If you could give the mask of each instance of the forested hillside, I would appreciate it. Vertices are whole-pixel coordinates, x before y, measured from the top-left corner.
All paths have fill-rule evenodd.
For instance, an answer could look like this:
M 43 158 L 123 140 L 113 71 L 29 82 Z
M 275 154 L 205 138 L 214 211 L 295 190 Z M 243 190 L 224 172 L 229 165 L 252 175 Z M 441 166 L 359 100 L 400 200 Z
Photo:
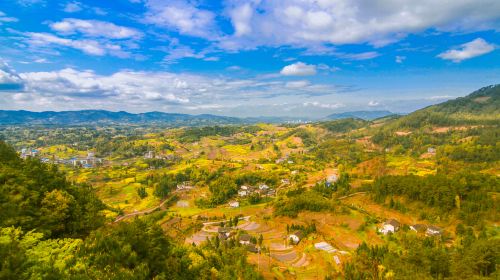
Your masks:
M 37 159 L 22 160 L 10 146 L 0 140 L 0 279 L 170 279 L 261 279 L 259 275 L 246 261 L 246 250 L 237 243 L 220 243 L 217 238 L 199 247 L 185 246 L 168 237 L 156 222 L 163 217 L 164 213 L 126 223 L 112 224 L 104 224 L 104 204 L 98 199 L 94 190 L 89 185 L 77 185 L 67 181 L 64 174 L 58 171 L 54 165 L 43 164 Z
M 466 96 L 428 107 L 414 112 L 397 120 L 393 125 L 388 128 L 411 128 L 415 129 L 427 126 L 473 125 L 481 125 L 498 124 L 500 117 L 500 85 L 494 85 L 482 88 Z

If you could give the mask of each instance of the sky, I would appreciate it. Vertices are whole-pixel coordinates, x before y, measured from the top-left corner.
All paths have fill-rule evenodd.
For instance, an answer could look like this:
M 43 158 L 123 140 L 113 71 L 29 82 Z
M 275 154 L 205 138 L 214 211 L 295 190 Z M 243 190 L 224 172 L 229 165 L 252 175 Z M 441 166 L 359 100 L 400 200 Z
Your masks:
M 484 86 L 500 83 L 500 0 L 262 0 L 120 0 L 106 1 L 0 0 L 0 110 L 57 111 L 91 109 L 136 112 L 156 111 L 195 114 L 212 114 L 243 117 L 278 116 L 320 118 L 332 113 L 361 110 L 387 110 L 397 113 L 407 113 L 423 107 L 467 94 Z

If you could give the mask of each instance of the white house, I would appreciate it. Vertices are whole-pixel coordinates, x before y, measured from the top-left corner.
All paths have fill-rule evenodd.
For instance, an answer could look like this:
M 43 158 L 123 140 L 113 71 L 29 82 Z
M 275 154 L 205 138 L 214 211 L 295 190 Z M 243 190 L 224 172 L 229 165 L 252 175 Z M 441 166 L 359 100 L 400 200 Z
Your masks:
M 429 226 L 426 231 L 426 235 L 429 236 L 438 236 L 442 234 L 442 229 L 438 227 L 434 226 Z
M 397 220 L 391 219 L 390 219 L 383 224 L 381 228 L 379 228 L 379 232 L 384 234 L 385 235 L 389 233 L 394 233 L 399 230 L 400 224 Z
M 245 185 L 243 185 L 239 188 L 242 190 L 249 190 L 249 187 Z
M 270 187 L 265 184 L 261 184 L 259 187 L 260 190 L 268 190 L 269 188 Z
M 300 242 L 300 241 L 304 236 L 302 232 L 303 231 L 295 231 L 295 232 L 289 235 L 289 240 L 294 244 L 296 244 Z
M 241 197 L 247 196 L 248 194 L 246 190 L 240 190 L 239 192 L 238 190 L 238 195 Z
M 251 236 L 248 234 L 241 234 L 239 238 L 239 243 L 245 245 L 249 245 L 251 242 Z
M 435 154 L 436 153 L 436 149 L 432 147 L 429 147 L 427 150 L 427 152 L 431 154 Z
M 416 225 L 412 225 L 411 224 L 410 229 L 418 233 L 425 232 L 427 228 L 427 226 L 423 224 L 414 224 Z
M 229 206 L 233 208 L 238 208 L 240 205 L 238 201 L 233 201 L 229 203 Z
M 326 182 L 332 184 L 336 182 L 337 180 L 338 182 L 338 176 L 336 174 L 332 174 L 334 175 L 331 175 L 326 178 Z

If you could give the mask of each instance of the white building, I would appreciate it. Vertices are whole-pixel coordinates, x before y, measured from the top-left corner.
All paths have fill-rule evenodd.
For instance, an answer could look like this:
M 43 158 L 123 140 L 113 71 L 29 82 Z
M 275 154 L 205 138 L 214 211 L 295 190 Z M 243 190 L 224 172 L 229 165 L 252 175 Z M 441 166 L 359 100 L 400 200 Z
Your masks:
M 384 234 L 385 235 L 389 233 L 394 233 L 399 230 L 400 224 L 397 220 L 391 219 L 387 221 L 386 221 L 379 230 L 379 232 Z
M 229 203 L 229 206 L 233 208 L 238 208 L 240 205 L 238 201 L 233 201 Z
M 300 241 L 304 236 L 302 232 L 303 231 L 295 231 L 295 232 L 289 235 L 289 240 L 294 244 L 296 244 L 300 242 Z
M 426 235 L 429 236 L 438 236 L 442 234 L 442 229 L 438 227 L 434 226 L 429 226 L 426 231 Z
M 269 188 L 270 187 L 265 184 L 261 184 L 259 187 L 260 190 L 268 190 Z
M 248 194 L 246 190 L 240 190 L 239 192 L 238 190 L 238 195 L 241 197 L 247 196 Z

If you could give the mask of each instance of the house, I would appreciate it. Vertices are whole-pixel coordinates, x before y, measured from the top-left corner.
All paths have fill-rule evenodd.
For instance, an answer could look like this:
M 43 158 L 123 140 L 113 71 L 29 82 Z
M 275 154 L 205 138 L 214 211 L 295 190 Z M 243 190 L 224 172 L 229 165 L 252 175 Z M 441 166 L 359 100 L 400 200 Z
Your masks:
M 267 196 L 273 196 L 277 193 L 276 192 L 274 189 L 270 189 L 270 191 L 269 189 L 266 195 Z
M 294 244 L 296 244 L 300 242 L 300 241 L 304 236 L 303 232 L 299 230 L 300 231 L 295 231 L 295 232 L 289 235 L 289 240 Z
M 422 233 L 426 231 L 427 230 L 427 226 L 423 224 L 414 224 L 416 225 L 412 225 L 411 224 L 410 229 L 418 233 Z
M 152 151 L 148 151 L 144 156 L 145 159 L 153 159 L 154 157 L 154 152 Z
M 238 190 L 238 195 L 241 197 L 247 196 L 248 194 L 246 190 L 240 190 L 239 192 Z
M 243 185 L 239 188 L 242 190 L 248 190 L 251 188 L 247 187 L 249 186 Z
M 281 179 L 281 183 L 285 185 L 286 185 L 290 184 L 290 180 L 288 179 Z
M 251 242 L 251 236 L 248 234 L 241 234 L 239 238 L 239 243 L 245 245 L 249 245 Z
M 379 230 L 379 232 L 384 234 L 385 235 L 389 233 L 394 233 L 399 230 L 400 224 L 397 220 L 391 219 L 385 222 Z
M 238 201 L 231 201 L 229 204 L 230 207 L 234 208 L 238 208 L 240 205 Z
M 230 237 L 232 232 L 232 229 L 227 227 L 219 227 L 218 230 L 218 234 L 220 239 L 224 239 L 224 240 Z
M 431 154 L 435 154 L 436 153 L 436 149 L 432 147 L 429 147 L 427 150 L 427 152 Z
M 334 175 L 331 175 L 326 178 L 326 182 L 330 184 L 332 184 L 338 181 L 338 176 L 336 174 L 332 174 Z
M 183 182 L 182 183 L 177 185 L 177 189 L 180 190 L 188 190 L 194 188 L 191 184 L 191 182 L 187 181 Z
M 268 190 L 269 188 L 270 187 L 265 184 L 261 184 L 259 187 L 260 190 Z
M 427 236 L 439 236 L 441 235 L 443 230 L 440 228 L 436 226 L 429 226 L 425 232 Z

